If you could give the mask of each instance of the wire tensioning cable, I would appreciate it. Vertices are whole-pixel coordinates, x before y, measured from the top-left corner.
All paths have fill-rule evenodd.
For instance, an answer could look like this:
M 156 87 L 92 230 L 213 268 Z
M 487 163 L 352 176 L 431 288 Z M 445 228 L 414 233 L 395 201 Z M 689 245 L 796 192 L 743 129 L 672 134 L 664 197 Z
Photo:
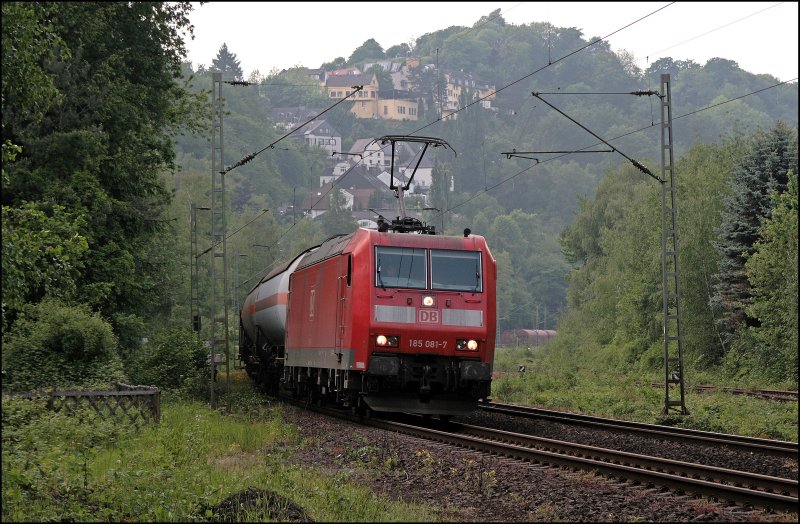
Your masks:
M 537 98 L 586 131 L 624 157 L 633 165 L 642 172 L 652 177 L 660 182 L 664 181 L 654 174 L 645 166 L 638 161 L 630 157 L 609 143 L 601 137 L 553 105 L 548 102 L 536 92 L 532 92 L 532 96 Z
M 235 164 L 226 168 L 220 172 L 223 175 L 240 166 L 252 160 L 259 154 L 268 149 L 272 148 L 279 142 L 303 127 L 323 114 L 334 108 L 363 89 L 363 85 L 359 86 L 351 86 L 355 90 L 320 113 L 314 116 L 302 124 L 295 127 L 290 131 L 279 138 L 270 144 L 258 151 L 245 156 Z

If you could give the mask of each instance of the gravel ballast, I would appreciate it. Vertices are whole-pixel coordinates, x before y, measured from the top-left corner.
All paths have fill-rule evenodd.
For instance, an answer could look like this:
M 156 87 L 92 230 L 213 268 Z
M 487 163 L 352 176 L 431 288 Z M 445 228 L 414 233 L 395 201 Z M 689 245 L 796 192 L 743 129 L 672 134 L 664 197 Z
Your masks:
M 324 473 L 341 475 L 344 471 L 350 480 L 369 487 L 375 492 L 403 501 L 425 504 L 434 508 L 442 520 L 482 522 L 607 522 L 611 521 L 686 522 L 797 521 L 797 515 L 778 514 L 726 505 L 703 499 L 607 478 L 593 473 L 552 468 L 457 448 L 381 429 L 361 426 L 290 406 L 285 406 L 286 421 L 297 424 L 304 443 L 291 458 L 294 463 L 312 467 Z M 592 440 L 585 430 L 568 424 L 525 422 L 525 426 L 494 416 L 488 418 L 478 413 L 461 422 L 497 427 L 577 442 Z M 618 444 L 628 451 L 645 453 L 649 444 L 640 446 L 619 436 L 595 435 L 592 444 L 613 447 Z M 679 450 L 662 442 L 655 447 L 665 450 L 665 455 L 683 460 L 691 453 L 710 455 L 707 449 Z M 793 469 L 793 478 L 797 478 L 797 463 L 761 464 L 760 459 L 753 459 L 764 468 Z M 736 459 L 723 450 L 721 461 Z

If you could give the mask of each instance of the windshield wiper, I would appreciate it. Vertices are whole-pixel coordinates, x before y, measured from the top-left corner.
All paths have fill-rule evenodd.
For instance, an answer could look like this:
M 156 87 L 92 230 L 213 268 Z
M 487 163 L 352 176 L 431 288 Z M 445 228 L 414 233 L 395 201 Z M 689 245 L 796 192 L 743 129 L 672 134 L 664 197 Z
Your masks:
M 379 257 L 377 264 L 377 274 L 379 283 L 383 290 L 385 291 L 386 289 L 382 281 L 381 272 L 381 268 L 380 259 Z

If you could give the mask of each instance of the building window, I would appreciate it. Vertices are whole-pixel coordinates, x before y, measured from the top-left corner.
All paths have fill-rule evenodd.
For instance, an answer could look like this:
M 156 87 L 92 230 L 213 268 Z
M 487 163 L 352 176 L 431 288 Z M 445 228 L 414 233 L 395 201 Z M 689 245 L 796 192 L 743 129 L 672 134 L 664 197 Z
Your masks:
M 384 109 L 383 113 L 384 115 L 388 115 L 388 106 L 384 105 Z
M 375 98 L 376 96 L 375 90 L 370 92 L 371 98 Z

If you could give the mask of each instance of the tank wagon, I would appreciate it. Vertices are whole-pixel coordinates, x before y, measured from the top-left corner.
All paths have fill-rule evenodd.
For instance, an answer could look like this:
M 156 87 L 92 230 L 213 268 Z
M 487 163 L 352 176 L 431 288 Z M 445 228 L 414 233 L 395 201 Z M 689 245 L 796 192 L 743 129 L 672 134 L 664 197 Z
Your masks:
M 546 330 L 517 329 L 504 331 L 500 334 L 500 343 L 504 346 L 522 346 L 535 347 L 546 343 L 554 338 L 558 333 L 554 330 Z

